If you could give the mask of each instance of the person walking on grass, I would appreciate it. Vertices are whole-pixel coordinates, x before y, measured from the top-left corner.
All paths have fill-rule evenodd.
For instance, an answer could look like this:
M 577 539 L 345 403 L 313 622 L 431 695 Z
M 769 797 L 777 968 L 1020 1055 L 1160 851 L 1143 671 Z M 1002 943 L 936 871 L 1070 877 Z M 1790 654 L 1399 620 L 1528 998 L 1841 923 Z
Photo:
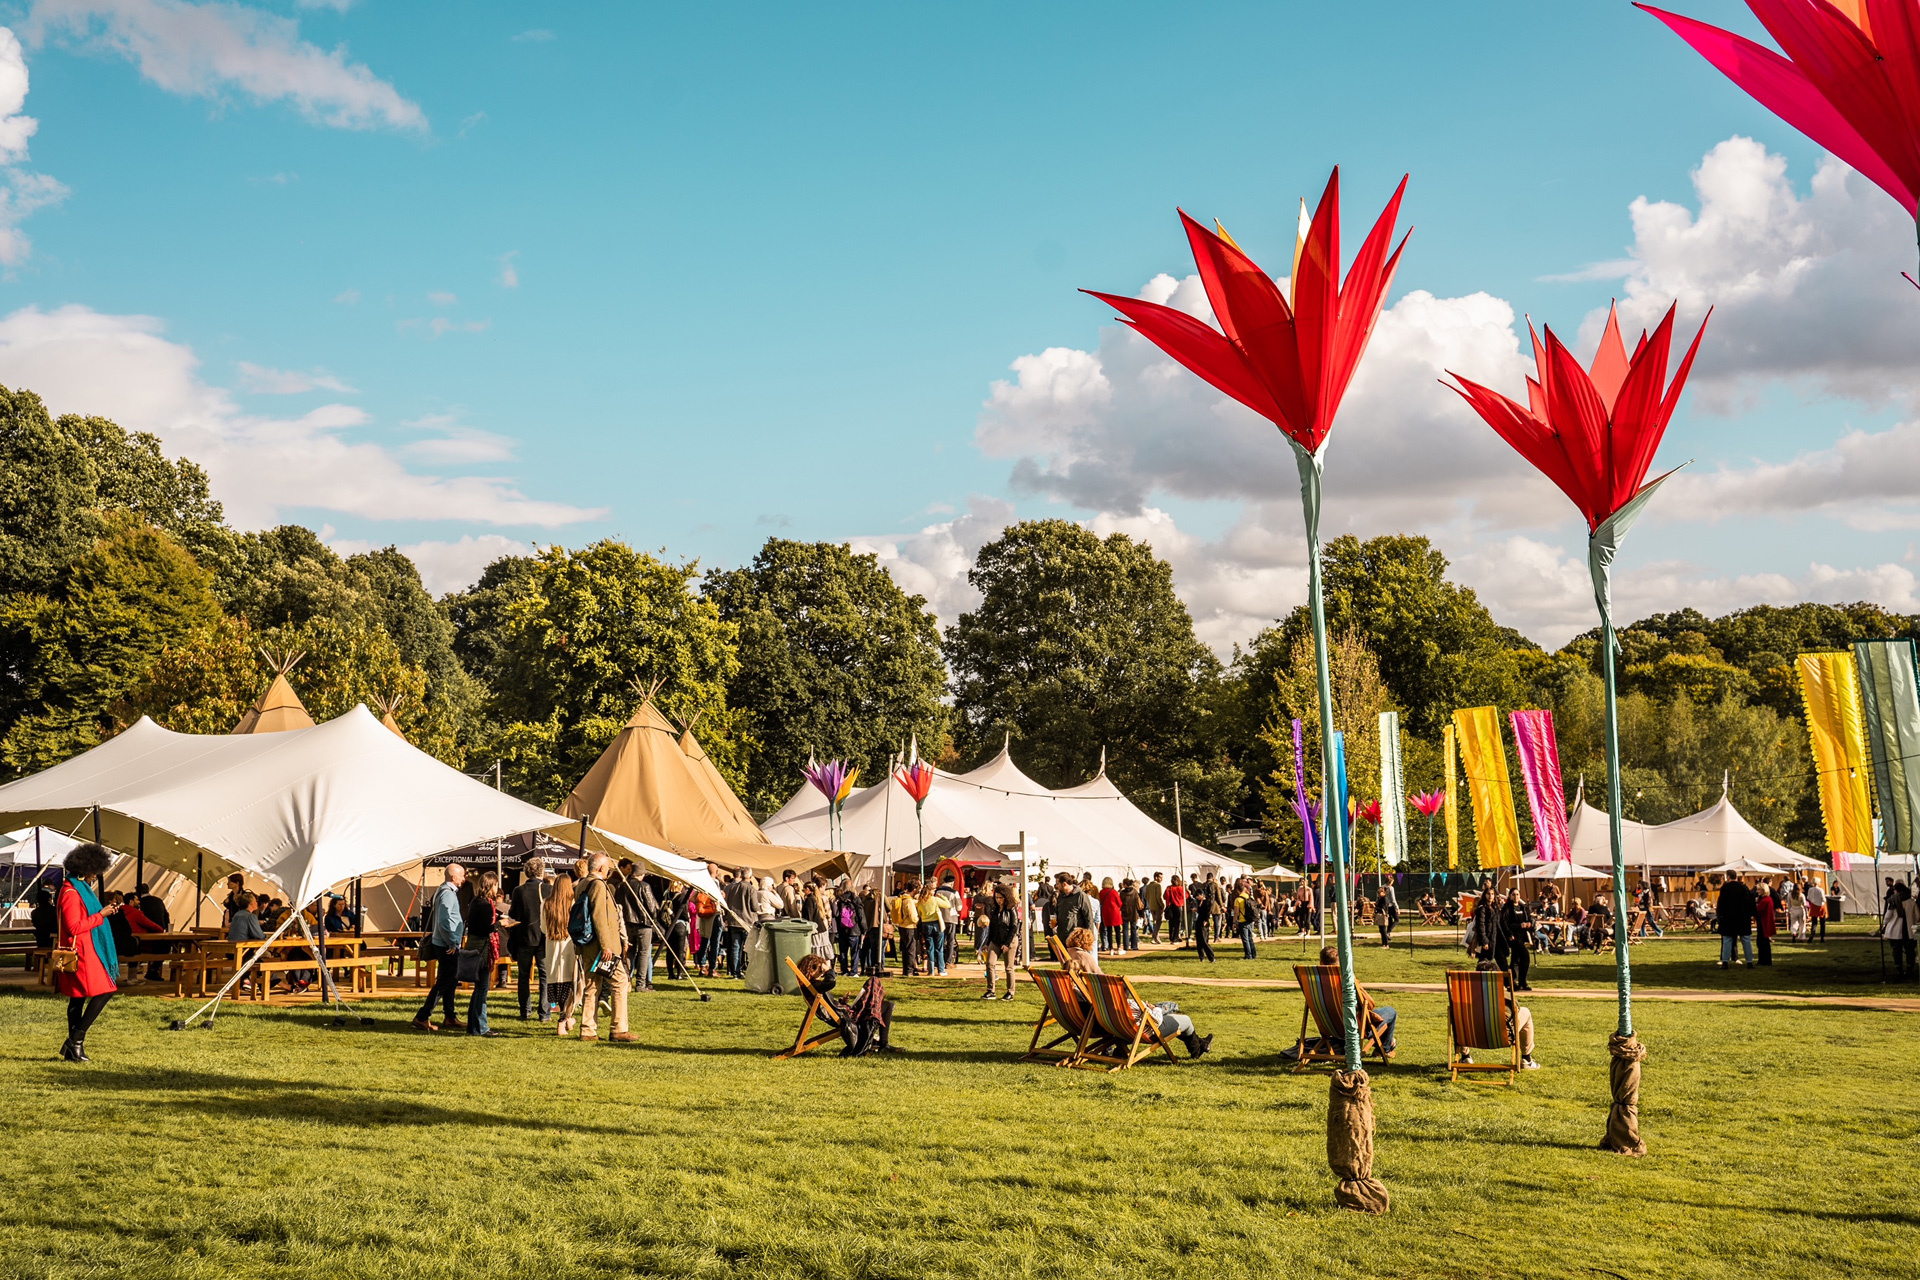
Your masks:
M 1243 958 L 1251 960 L 1258 957 L 1255 935 L 1257 924 L 1257 909 L 1254 897 L 1245 879 L 1236 882 L 1236 890 L 1230 903 L 1230 916 L 1243 946 Z
M 1753 941 L 1751 934 L 1756 904 L 1752 891 L 1736 877 L 1728 874 L 1720 889 L 1716 903 L 1716 930 L 1721 937 L 1721 956 L 1718 967 L 1725 968 L 1740 962 L 1736 959 L 1736 939 L 1744 951 L 1746 967 L 1753 968 L 1755 961 Z
M 551 884 L 546 880 L 544 859 L 530 856 L 523 865 L 524 879 L 512 895 L 509 911 L 513 921 L 508 937 L 508 952 L 517 964 L 519 1015 L 521 1021 L 530 1020 L 530 998 L 537 1003 L 537 1020 L 545 1022 L 549 1013 L 546 961 L 545 899 L 551 894 Z
M 1111 877 L 1104 877 L 1098 895 L 1100 928 L 1098 933 L 1100 951 L 1116 952 L 1122 949 L 1121 938 L 1121 919 L 1122 907 L 1120 895 Z
M 1499 908 L 1495 923 L 1499 939 L 1495 947 L 1495 957 L 1499 967 L 1510 973 L 1517 991 L 1530 991 L 1529 977 L 1531 949 L 1535 942 L 1530 913 L 1526 904 L 1520 899 L 1517 888 L 1509 888 L 1505 900 Z
M 457 1019 L 455 1004 L 459 979 L 459 953 L 466 926 L 460 900 L 460 889 L 465 881 L 465 868 L 456 862 L 445 867 L 443 882 L 430 899 L 423 915 L 423 933 L 419 950 L 419 964 L 438 963 L 434 984 L 412 1023 L 415 1028 L 426 1031 L 463 1031 L 467 1024 Z M 443 1009 L 442 1022 L 436 1026 L 430 1020 L 436 1004 Z
M 575 941 L 582 971 L 581 1020 L 581 1040 L 598 1040 L 598 1005 L 603 996 L 610 999 L 614 1028 L 609 1038 L 616 1042 L 632 1042 L 638 1038 L 628 1030 L 629 973 L 625 958 L 629 944 L 622 919 L 607 881 L 614 863 L 605 853 L 596 853 L 588 862 L 588 875 L 575 892 L 586 900 L 583 912 L 576 898 L 576 909 L 591 925 L 591 939 L 583 944 Z
M 1762 966 L 1772 966 L 1772 940 L 1777 931 L 1778 912 L 1774 896 L 1763 886 L 1761 891 L 1756 895 L 1755 910 L 1758 959 L 1757 963 Z
M 478 952 L 478 962 L 470 996 L 466 1029 L 470 1036 L 493 1037 L 488 1022 L 488 997 L 500 954 L 501 900 L 497 873 L 485 870 L 477 878 L 475 891 L 468 903 L 465 916 L 466 948 Z M 456 954 L 454 965 L 457 974 L 459 959 Z
M 928 975 L 945 976 L 945 946 L 940 901 L 930 881 L 915 896 L 914 903 L 921 954 L 925 959 Z
M 91 1061 L 84 1050 L 86 1035 L 116 991 L 119 959 L 110 924 L 120 908 L 103 905 L 99 895 L 99 881 L 111 863 L 112 854 L 98 843 L 87 843 L 70 850 L 64 862 L 65 881 L 56 903 L 59 915 L 58 948 L 75 952 L 75 966 L 71 972 L 55 972 L 55 987 L 68 998 L 67 1017 L 68 1033 L 59 1055 L 65 1061 L 80 1063 Z
M 1005 975 L 1005 992 L 1001 999 L 1013 999 L 1015 981 L 1014 948 L 1019 935 L 1019 915 L 1012 891 L 1004 882 L 993 885 L 990 899 L 986 900 L 982 952 L 985 967 L 986 989 L 982 999 L 994 999 L 994 963 L 997 956 Z
M 729 977 L 744 978 L 746 963 L 747 924 L 759 915 L 759 893 L 754 884 L 751 875 L 742 871 L 724 886 L 724 903 L 727 915 L 724 921 L 725 955 Z
M 1186 910 L 1189 896 L 1187 887 L 1176 878 L 1163 890 L 1169 942 L 1184 947 L 1186 928 Z
M 1399 910 L 1396 896 L 1384 883 L 1378 890 L 1375 902 L 1375 920 L 1379 931 L 1381 947 L 1386 948 L 1391 946 L 1393 932 L 1399 920 Z
M 1166 909 L 1164 872 L 1155 872 L 1152 878 L 1142 886 L 1141 894 L 1147 925 L 1147 938 L 1156 946 L 1159 942 L 1160 929 Z
M 542 907 L 545 989 L 555 1016 L 557 1037 L 565 1038 L 571 1034 L 580 993 L 578 954 L 569 932 L 569 924 L 575 897 L 573 876 L 564 872 L 554 878 Z
M 1211 944 L 1213 915 L 1222 907 L 1216 897 L 1217 883 L 1211 874 L 1205 882 L 1197 883 L 1189 892 L 1188 903 L 1192 930 L 1196 945 L 1196 959 L 1215 964 L 1216 958 Z
M 1828 896 L 1817 881 L 1809 880 L 1805 887 L 1805 895 L 1807 918 L 1807 928 L 1806 941 L 1810 942 L 1814 941 L 1814 932 L 1818 931 L 1820 942 L 1825 943 L 1825 929 L 1828 912 L 1827 900 Z
M 1124 952 L 1139 951 L 1140 922 L 1144 909 L 1144 903 L 1137 882 L 1130 877 L 1122 882 L 1120 891 L 1122 930 L 1120 946 Z

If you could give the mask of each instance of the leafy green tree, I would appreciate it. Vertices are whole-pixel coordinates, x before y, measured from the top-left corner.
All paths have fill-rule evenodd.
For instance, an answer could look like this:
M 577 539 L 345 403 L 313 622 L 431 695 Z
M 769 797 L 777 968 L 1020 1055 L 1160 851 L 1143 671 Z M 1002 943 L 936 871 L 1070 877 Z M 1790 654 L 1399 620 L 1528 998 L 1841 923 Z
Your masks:
M 98 744 L 113 731 L 112 705 L 145 676 L 162 651 L 218 620 L 219 612 L 203 569 L 170 537 L 127 512 L 114 510 L 101 517 L 102 536 L 70 566 L 58 590 L 45 594 L 15 593 L 0 602 L 0 630 L 33 655 L 22 676 L 23 709 L 0 742 L 0 760 L 23 772 L 45 768 Z
M 796 542 L 773 537 L 747 567 L 708 573 L 701 590 L 723 620 L 738 628 L 739 668 L 728 687 L 728 702 L 742 716 L 742 728 L 759 744 L 749 767 L 747 803 L 756 813 L 772 813 L 801 785 L 801 769 L 811 755 L 845 758 L 860 767 L 864 779 L 885 780 L 891 755 L 917 736 L 922 753 L 937 761 L 947 748 L 946 672 L 937 625 L 922 596 L 904 594 L 871 554 L 857 556 L 844 544 Z
M 698 571 L 694 562 L 668 563 L 610 539 L 577 551 L 549 546 L 524 566 L 481 581 L 485 592 L 516 588 L 508 598 L 491 600 L 484 614 L 498 621 L 492 635 L 462 637 L 468 650 L 495 655 L 488 669 L 490 732 L 481 754 L 503 759 L 511 790 L 540 804 L 554 804 L 567 794 L 629 719 L 638 700 L 634 685 L 661 682 L 657 702 L 663 712 L 686 723 L 699 716 L 701 742 L 730 785 L 741 788 L 752 748 L 727 703 L 726 687 L 738 672 L 736 625 L 722 620 L 717 607 L 689 589 Z M 477 614 L 470 600 L 454 612 L 470 624 Z
M 1211 695 L 1222 674 L 1218 659 L 1196 638 L 1188 611 L 1174 593 L 1171 569 L 1150 547 L 1119 533 L 1103 538 L 1067 520 L 1018 522 L 981 550 L 968 578 L 984 599 L 947 631 L 945 649 L 953 673 L 956 746 L 962 761 L 976 762 L 997 752 L 1007 734 L 1020 743 L 1020 766 L 1042 784 L 1057 787 L 1086 781 L 1096 772 L 1104 749 L 1111 779 L 1141 806 L 1172 825 L 1171 783 L 1181 782 L 1187 831 L 1206 840 L 1227 821 L 1246 784 L 1213 732 Z

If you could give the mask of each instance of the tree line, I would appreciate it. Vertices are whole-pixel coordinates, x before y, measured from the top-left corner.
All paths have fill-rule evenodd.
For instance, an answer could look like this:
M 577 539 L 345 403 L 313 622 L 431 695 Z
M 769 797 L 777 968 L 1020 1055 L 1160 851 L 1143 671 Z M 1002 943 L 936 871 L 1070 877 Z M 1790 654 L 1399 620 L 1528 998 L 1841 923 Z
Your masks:
M 1171 824 L 1178 781 L 1185 831 L 1206 842 L 1228 827 L 1264 827 L 1283 855 L 1299 860 L 1290 721 L 1305 723 L 1310 780 L 1319 777 L 1309 622 L 1301 606 L 1223 660 L 1199 641 L 1166 564 L 1146 544 L 1055 519 L 1015 523 L 981 550 L 968 574 L 981 602 L 942 631 L 923 597 L 902 592 L 875 559 L 839 544 L 770 539 L 748 565 L 711 570 L 606 539 L 578 549 L 550 546 L 495 560 L 471 587 L 433 599 L 409 558 L 393 547 L 342 557 L 298 524 L 251 532 L 231 529 L 202 469 L 103 418 L 50 414 L 32 391 L 0 389 L 0 773 L 38 771 L 98 744 L 143 714 L 178 732 L 228 732 L 288 654 L 306 655 L 288 678 L 318 720 L 363 703 L 390 706 L 411 741 L 458 768 L 501 772 L 508 789 L 543 806 L 559 801 L 627 722 L 643 689 L 678 723 L 694 726 L 717 766 L 761 817 L 793 794 L 808 756 L 847 758 L 875 781 L 907 742 L 944 767 L 971 768 L 1011 742 L 1020 767 L 1048 787 L 1083 783 L 1099 768 L 1147 810 Z M 1604 808 L 1605 784 L 1597 633 L 1549 653 L 1494 619 L 1425 537 L 1336 538 L 1324 552 L 1329 631 L 1335 638 L 1336 717 L 1346 734 L 1353 793 L 1378 795 L 1378 712 L 1400 711 L 1409 787 L 1441 784 L 1441 730 L 1457 706 L 1553 709 L 1569 795 L 1584 778 L 1588 801 Z M 1794 655 L 1867 637 L 1915 635 L 1917 620 L 1873 605 L 1796 605 L 1709 618 L 1688 609 L 1624 628 L 1621 724 L 1627 817 L 1661 822 L 1710 804 L 1727 775 L 1736 804 L 1765 833 L 1812 852 L 1822 843 L 1793 666 Z M 1471 822 L 1461 822 L 1467 867 L 1473 865 Z

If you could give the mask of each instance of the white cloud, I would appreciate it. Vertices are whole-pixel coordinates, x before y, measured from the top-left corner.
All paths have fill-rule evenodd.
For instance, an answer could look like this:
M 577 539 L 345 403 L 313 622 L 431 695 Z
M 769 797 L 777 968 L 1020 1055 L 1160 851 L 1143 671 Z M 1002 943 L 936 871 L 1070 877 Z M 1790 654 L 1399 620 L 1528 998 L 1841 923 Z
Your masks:
M 1785 382 L 1811 395 L 1837 395 L 1877 407 L 1892 404 L 1920 406 L 1920 311 L 1914 290 L 1898 273 L 1916 267 L 1914 222 L 1890 199 L 1836 159 L 1822 161 L 1804 198 L 1793 189 L 1784 160 L 1748 138 L 1734 137 L 1715 146 L 1692 174 L 1699 210 L 1639 197 L 1630 207 L 1634 236 L 1621 306 L 1622 326 L 1651 327 L 1676 299 L 1689 336 L 1710 305 L 1715 309 L 1689 392 L 1707 408 L 1730 412 L 1744 406 L 1768 383 Z M 1588 316 L 1582 335 L 1588 350 L 1596 343 L 1604 311 Z
M 69 190 L 55 178 L 22 168 L 29 155 L 29 142 L 38 130 L 38 120 L 23 113 L 29 89 L 29 73 L 20 41 L 11 29 L 0 27 L 0 264 L 13 268 L 30 256 L 31 241 L 18 227 L 33 212 L 63 200 Z
M 472 130 L 488 120 L 488 114 L 484 111 L 478 111 L 463 118 L 457 136 L 464 138 Z
M 67 35 L 85 48 L 118 55 L 137 64 L 143 76 L 165 90 L 181 95 L 216 98 L 232 88 L 259 102 L 288 101 L 311 120 L 334 127 L 360 129 L 383 127 L 424 133 L 429 125 L 423 110 L 363 64 L 349 61 L 344 45 L 328 52 L 301 39 L 295 20 L 220 0 L 196 4 L 185 0 L 32 0 L 26 30 L 36 43 L 51 33 Z
M 527 542 L 496 534 L 465 535 L 454 541 L 425 541 L 399 545 L 398 549 L 413 560 L 428 591 L 437 596 L 471 587 L 488 564 L 504 556 L 530 554 L 531 548 Z M 358 539 L 329 538 L 328 545 L 342 556 L 362 553 L 387 544 Z
M 859 537 L 848 539 L 854 553 L 873 553 L 903 591 L 924 596 L 943 624 L 950 624 L 980 599 L 966 577 L 980 548 L 997 536 L 1014 517 L 1014 505 L 999 499 L 977 495 L 968 502 L 968 511 L 952 520 L 928 526 L 911 535 Z
M 517 288 L 520 282 L 515 261 L 519 255 L 519 250 L 514 250 L 501 255 L 498 281 L 501 286 L 507 288 Z
M 333 300 L 337 303 L 343 305 L 352 305 L 358 302 L 361 296 L 360 291 L 353 289 L 347 289 L 336 295 Z
M 297 394 L 318 390 L 327 390 L 343 393 L 351 393 L 355 390 L 339 378 L 322 370 L 306 371 L 281 370 L 240 361 L 237 366 L 244 388 L 255 393 L 279 395 Z
M 455 305 L 458 300 L 456 295 L 449 291 L 432 291 L 427 294 L 428 301 L 434 305 L 443 307 Z
M 508 478 L 422 474 L 408 469 L 398 452 L 354 435 L 371 421 L 359 407 L 329 403 L 292 418 L 247 415 L 228 392 L 201 380 L 198 359 L 190 347 L 165 339 L 161 323 L 153 317 L 103 314 L 77 305 L 46 312 L 30 306 L 0 318 L 0 384 L 37 391 L 53 411 L 104 415 L 130 429 L 152 431 L 174 452 L 206 466 L 231 519 L 240 527 L 265 527 L 301 510 L 331 511 L 377 520 L 445 520 L 466 523 L 555 528 L 606 514 L 526 496 Z
M 431 434 L 404 447 L 402 451 L 408 457 L 425 463 L 449 465 L 467 465 L 511 460 L 518 443 L 507 437 L 463 424 L 450 414 L 430 414 L 401 424 L 411 429 Z

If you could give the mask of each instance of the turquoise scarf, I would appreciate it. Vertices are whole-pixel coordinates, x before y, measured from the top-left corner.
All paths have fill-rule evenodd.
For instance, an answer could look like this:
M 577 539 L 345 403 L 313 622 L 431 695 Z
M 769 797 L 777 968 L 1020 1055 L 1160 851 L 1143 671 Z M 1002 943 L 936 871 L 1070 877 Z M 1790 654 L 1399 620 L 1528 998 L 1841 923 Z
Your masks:
M 90 931 L 96 956 L 110 979 L 118 973 L 118 954 L 109 922 L 104 918 Z M 80 898 L 88 916 L 101 912 L 101 904 L 94 891 L 83 881 L 76 879 L 70 882 Z

